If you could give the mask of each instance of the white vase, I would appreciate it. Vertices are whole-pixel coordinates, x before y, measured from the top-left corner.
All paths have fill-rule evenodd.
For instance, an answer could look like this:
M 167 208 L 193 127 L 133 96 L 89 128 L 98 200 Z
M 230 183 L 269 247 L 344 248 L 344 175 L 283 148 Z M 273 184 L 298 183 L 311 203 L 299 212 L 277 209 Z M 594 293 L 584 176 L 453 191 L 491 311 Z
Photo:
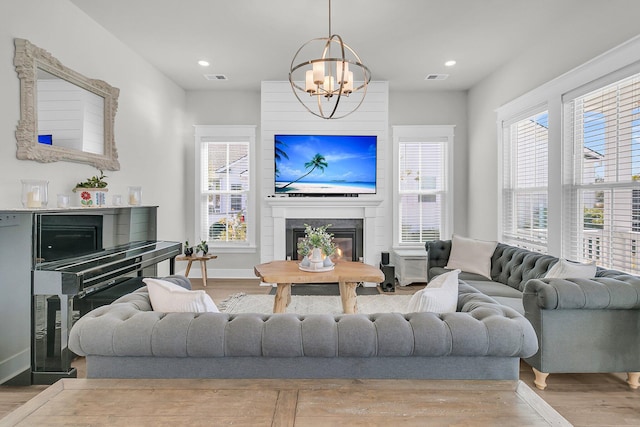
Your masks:
M 300 266 L 304 267 L 306 268 L 310 266 L 310 262 L 308 257 L 309 256 L 305 255 L 302 260 L 300 264 Z
M 314 248 L 311 253 L 311 255 L 309 259 L 310 263 L 310 268 L 314 270 L 319 270 L 323 268 L 323 263 L 322 252 L 320 248 Z

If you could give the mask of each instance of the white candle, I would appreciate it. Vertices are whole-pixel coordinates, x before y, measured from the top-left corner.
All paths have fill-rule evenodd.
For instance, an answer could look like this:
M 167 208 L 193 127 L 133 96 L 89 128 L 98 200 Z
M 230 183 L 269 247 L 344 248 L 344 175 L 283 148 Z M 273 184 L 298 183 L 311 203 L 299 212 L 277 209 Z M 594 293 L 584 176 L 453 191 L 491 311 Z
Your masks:
M 314 94 L 316 91 L 316 87 L 313 81 L 313 71 L 311 70 L 307 70 L 306 72 L 305 89 L 307 93 Z
M 27 193 L 27 207 L 30 208 L 40 208 L 41 206 L 41 202 L 39 196 L 39 191 L 31 191 Z
M 313 74 L 313 81 L 316 85 L 320 85 L 323 84 L 325 76 L 324 75 L 324 63 L 322 62 L 316 62 L 312 64 Z

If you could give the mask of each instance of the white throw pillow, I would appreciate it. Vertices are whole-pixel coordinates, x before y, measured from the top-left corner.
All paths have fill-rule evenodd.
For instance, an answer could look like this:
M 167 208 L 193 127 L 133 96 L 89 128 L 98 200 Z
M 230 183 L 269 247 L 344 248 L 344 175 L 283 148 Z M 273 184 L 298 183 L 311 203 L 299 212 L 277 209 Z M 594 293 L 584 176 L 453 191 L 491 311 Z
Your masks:
M 453 234 L 450 255 L 445 269 L 459 269 L 464 272 L 475 273 L 491 279 L 491 258 L 497 246 L 497 241 L 484 241 L 461 237 Z
M 557 263 L 552 266 L 543 278 L 560 278 L 564 279 L 573 278 L 585 278 L 587 279 L 595 277 L 597 268 L 595 263 L 584 264 L 573 262 L 563 259 L 559 259 Z
M 454 312 L 457 310 L 458 292 L 458 275 L 461 271 L 457 269 L 456 270 L 439 275 L 432 279 L 425 288 L 415 293 L 410 300 L 408 306 L 409 312 L 426 312 L 443 313 Z
M 154 311 L 165 312 L 194 312 L 198 313 L 205 312 L 219 312 L 218 308 L 208 294 L 202 290 L 191 291 L 171 282 L 165 280 L 148 278 L 142 280 L 147 286 L 152 307 Z

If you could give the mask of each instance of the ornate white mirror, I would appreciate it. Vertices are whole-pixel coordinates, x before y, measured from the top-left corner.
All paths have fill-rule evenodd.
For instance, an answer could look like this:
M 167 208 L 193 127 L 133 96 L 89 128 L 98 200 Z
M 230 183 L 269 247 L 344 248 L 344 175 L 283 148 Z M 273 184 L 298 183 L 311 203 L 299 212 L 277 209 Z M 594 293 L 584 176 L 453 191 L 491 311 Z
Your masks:
M 64 66 L 48 52 L 23 39 L 15 39 L 15 51 L 14 64 L 20 81 L 21 117 L 16 130 L 17 148 L 17 158 L 42 162 L 71 161 L 86 163 L 103 170 L 120 170 L 114 135 L 114 126 L 119 90 L 100 80 L 90 79 Z

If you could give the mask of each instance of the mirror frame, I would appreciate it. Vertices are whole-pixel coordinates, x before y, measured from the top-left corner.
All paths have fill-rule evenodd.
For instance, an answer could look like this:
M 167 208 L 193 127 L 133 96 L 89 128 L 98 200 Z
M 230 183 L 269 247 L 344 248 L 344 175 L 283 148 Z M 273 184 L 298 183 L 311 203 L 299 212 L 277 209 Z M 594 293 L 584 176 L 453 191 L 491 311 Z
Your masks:
M 17 151 L 17 158 L 23 160 L 33 160 L 45 163 L 59 161 L 70 161 L 84 163 L 92 165 L 101 170 L 119 170 L 120 166 L 114 136 L 114 124 L 118 103 L 119 89 L 111 86 L 104 81 L 88 78 L 77 72 L 67 67 L 45 50 L 36 46 L 27 40 L 15 38 L 15 48 L 14 65 L 20 81 L 20 119 L 16 128 Z M 37 70 L 40 69 L 104 98 L 104 154 L 96 154 L 62 147 L 43 145 L 38 142 L 37 115 Z

